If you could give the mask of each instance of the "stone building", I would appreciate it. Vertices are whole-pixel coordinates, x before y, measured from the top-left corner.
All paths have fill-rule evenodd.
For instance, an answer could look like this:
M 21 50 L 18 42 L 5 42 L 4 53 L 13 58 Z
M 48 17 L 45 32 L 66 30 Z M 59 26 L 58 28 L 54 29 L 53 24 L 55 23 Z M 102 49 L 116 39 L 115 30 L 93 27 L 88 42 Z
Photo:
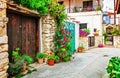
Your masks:
M 27 54 L 35 58 L 36 53 L 41 52 L 48 52 L 53 48 L 54 44 L 52 43 L 53 39 L 53 36 L 55 32 L 55 25 L 54 18 L 49 15 L 41 15 L 37 12 L 24 7 L 20 5 L 14 4 L 14 2 L 10 0 L 0 0 L 0 78 L 7 78 L 7 72 L 9 60 L 11 60 L 12 56 L 12 52 L 15 48 L 20 47 L 21 51 L 19 51 L 23 54 Z
M 8 68 L 8 62 L 9 64 L 8 55 L 8 39 L 6 29 L 6 24 L 8 20 L 8 18 L 6 16 L 6 10 L 7 6 L 6 5 L 6 1 L 4 0 L 0 0 L 0 78 L 7 78 L 7 73 L 6 72 Z

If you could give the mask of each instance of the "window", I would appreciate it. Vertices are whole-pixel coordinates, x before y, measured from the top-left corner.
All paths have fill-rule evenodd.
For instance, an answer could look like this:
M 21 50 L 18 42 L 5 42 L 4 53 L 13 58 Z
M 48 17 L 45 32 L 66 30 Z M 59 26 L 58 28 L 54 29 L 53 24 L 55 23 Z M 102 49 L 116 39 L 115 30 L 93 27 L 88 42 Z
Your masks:
M 98 31 L 96 30 L 98 29 L 94 28 L 94 32 Z
M 83 24 L 79 24 L 79 29 L 82 29 L 87 28 L 87 23 L 81 23 Z
M 93 5 L 92 1 L 83 1 L 83 9 L 86 9 L 86 11 L 88 7 L 92 7 Z

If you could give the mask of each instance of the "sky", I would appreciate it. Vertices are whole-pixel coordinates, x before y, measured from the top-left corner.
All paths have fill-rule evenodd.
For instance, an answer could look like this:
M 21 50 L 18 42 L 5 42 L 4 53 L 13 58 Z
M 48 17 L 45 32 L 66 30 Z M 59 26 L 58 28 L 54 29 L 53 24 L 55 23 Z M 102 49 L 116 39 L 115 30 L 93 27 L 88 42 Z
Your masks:
M 103 3 L 103 11 L 114 12 L 114 0 L 104 0 Z

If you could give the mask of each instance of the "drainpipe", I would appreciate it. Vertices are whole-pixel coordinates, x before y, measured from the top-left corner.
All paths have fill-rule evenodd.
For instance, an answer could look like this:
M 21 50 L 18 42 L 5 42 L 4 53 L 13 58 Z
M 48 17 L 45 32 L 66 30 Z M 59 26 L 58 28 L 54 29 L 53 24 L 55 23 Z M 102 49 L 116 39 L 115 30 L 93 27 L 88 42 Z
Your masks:
M 96 0 L 98 1 L 98 6 L 100 6 L 100 0 Z
M 70 12 L 70 0 L 69 1 L 69 14 Z
M 114 24 L 116 24 L 116 16 L 115 5 L 115 0 L 114 1 Z

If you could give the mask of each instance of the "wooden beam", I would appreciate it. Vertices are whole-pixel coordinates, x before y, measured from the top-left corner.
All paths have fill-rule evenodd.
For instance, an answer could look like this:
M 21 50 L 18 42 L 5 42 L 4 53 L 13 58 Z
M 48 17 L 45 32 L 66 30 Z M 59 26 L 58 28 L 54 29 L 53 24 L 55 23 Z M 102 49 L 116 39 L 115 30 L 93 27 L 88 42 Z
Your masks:
M 12 4 L 8 2 L 7 3 L 7 9 L 13 10 L 19 12 L 26 14 L 28 14 L 32 16 L 36 16 L 40 17 L 40 15 L 37 11 L 31 10 L 20 5 L 16 4 Z

